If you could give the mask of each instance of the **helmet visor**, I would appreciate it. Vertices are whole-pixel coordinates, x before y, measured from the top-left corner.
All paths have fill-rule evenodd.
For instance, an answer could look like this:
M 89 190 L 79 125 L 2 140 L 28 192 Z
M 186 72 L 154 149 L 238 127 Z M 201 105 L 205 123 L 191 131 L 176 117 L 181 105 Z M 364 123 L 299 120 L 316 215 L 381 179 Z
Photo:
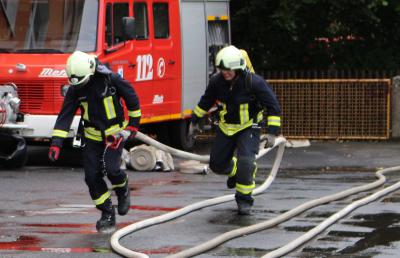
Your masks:
M 74 75 L 69 76 L 69 83 L 74 86 L 82 86 L 86 84 L 90 76 L 89 75 L 83 76 L 77 76 L 73 74 Z

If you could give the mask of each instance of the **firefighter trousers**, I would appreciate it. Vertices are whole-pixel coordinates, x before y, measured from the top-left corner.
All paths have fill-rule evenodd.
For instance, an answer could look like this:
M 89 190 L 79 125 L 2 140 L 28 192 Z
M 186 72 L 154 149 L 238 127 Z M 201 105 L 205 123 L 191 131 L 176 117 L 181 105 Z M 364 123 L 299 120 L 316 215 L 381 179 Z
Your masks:
M 127 175 L 124 170 L 120 169 L 121 161 L 121 156 L 123 148 L 123 144 L 121 143 L 118 149 L 106 148 L 104 142 L 98 142 L 86 139 L 82 154 L 83 154 L 83 165 L 85 173 L 85 181 L 89 189 L 90 196 L 98 209 L 103 210 L 105 204 L 111 200 L 111 196 L 104 178 L 106 175 L 112 185 L 112 188 L 116 191 L 117 195 L 123 194 L 127 187 Z
M 224 174 L 235 179 L 236 185 L 236 199 L 241 199 L 248 202 L 253 203 L 253 199 L 251 196 L 252 191 L 255 187 L 255 183 L 254 179 L 257 171 L 257 165 L 255 161 L 255 157 L 259 150 L 260 138 L 260 128 L 255 128 L 249 127 L 231 136 L 227 136 L 218 128 L 216 133 L 216 137 L 213 144 L 210 156 L 210 169 L 218 174 Z

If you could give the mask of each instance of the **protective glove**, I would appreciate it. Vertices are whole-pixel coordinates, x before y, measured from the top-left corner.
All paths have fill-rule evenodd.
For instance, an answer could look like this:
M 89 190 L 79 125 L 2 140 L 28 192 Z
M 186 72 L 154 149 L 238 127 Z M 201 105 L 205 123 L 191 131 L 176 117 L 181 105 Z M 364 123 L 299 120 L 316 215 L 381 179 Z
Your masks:
M 126 131 L 130 132 L 130 134 L 128 138 L 128 139 L 132 139 L 135 138 L 138 130 L 136 127 L 132 126 L 128 126 L 125 128 L 125 132 Z
M 276 138 L 276 136 L 272 134 L 267 134 L 266 137 L 267 141 L 265 145 L 265 148 L 270 148 L 274 146 Z
M 120 131 L 114 135 L 116 139 L 118 139 L 122 138 L 124 142 L 125 141 L 129 139 L 133 139 L 136 135 L 137 134 L 137 130 L 136 128 L 132 126 L 128 126 L 123 130 Z
M 57 161 L 59 157 L 60 153 L 60 147 L 52 145 L 49 149 L 48 156 L 49 159 L 53 162 Z
M 132 126 L 129 126 L 124 129 L 113 135 L 110 135 L 106 137 L 106 144 L 112 149 L 117 149 L 121 143 L 122 142 L 128 140 L 128 139 L 132 139 L 136 136 L 137 132 L 137 128 L 136 128 Z

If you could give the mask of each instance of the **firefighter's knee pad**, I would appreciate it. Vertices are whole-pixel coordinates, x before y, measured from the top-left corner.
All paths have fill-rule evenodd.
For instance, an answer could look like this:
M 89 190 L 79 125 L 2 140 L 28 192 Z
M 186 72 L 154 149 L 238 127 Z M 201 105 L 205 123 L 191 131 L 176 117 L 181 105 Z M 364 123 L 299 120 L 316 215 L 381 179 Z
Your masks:
M 236 181 L 241 184 L 248 185 L 252 184 L 253 182 L 253 175 L 256 168 L 256 165 L 253 158 L 239 157 L 237 162 L 237 166 Z
M 216 162 L 216 161 L 211 159 L 209 164 L 209 168 L 215 173 L 217 174 L 228 175 L 230 174 L 233 168 L 234 164 L 233 160 L 227 163 Z

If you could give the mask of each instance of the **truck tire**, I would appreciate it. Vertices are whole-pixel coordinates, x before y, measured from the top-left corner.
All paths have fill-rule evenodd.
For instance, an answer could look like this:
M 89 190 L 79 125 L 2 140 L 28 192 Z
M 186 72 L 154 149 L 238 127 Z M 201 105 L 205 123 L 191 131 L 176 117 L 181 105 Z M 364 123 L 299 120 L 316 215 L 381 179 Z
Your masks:
M 26 164 L 28 157 L 27 146 L 25 141 L 22 137 L 14 138 L 19 140 L 16 142 L 12 142 L 11 140 L 11 143 L 16 144 L 16 147 L 9 147 L 14 153 L 12 156 L 6 159 L 1 159 L 0 164 L 4 167 L 8 169 L 16 169 L 21 168 Z M 5 143 L 10 145 L 10 142 Z M 11 136 L 9 139 L 13 139 Z M 15 150 L 13 149 L 16 148 Z
M 4 167 L 8 169 L 18 169 L 24 167 L 28 159 L 27 147 L 25 146 L 23 150 L 17 155 L 11 159 L 4 161 Z
M 190 123 L 190 119 L 185 119 L 187 120 L 180 120 L 171 122 L 169 129 L 170 141 L 171 139 L 172 146 L 185 151 L 191 151 L 193 148 L 195 141 L 193 138 L 188 135 L 188 131 Z

